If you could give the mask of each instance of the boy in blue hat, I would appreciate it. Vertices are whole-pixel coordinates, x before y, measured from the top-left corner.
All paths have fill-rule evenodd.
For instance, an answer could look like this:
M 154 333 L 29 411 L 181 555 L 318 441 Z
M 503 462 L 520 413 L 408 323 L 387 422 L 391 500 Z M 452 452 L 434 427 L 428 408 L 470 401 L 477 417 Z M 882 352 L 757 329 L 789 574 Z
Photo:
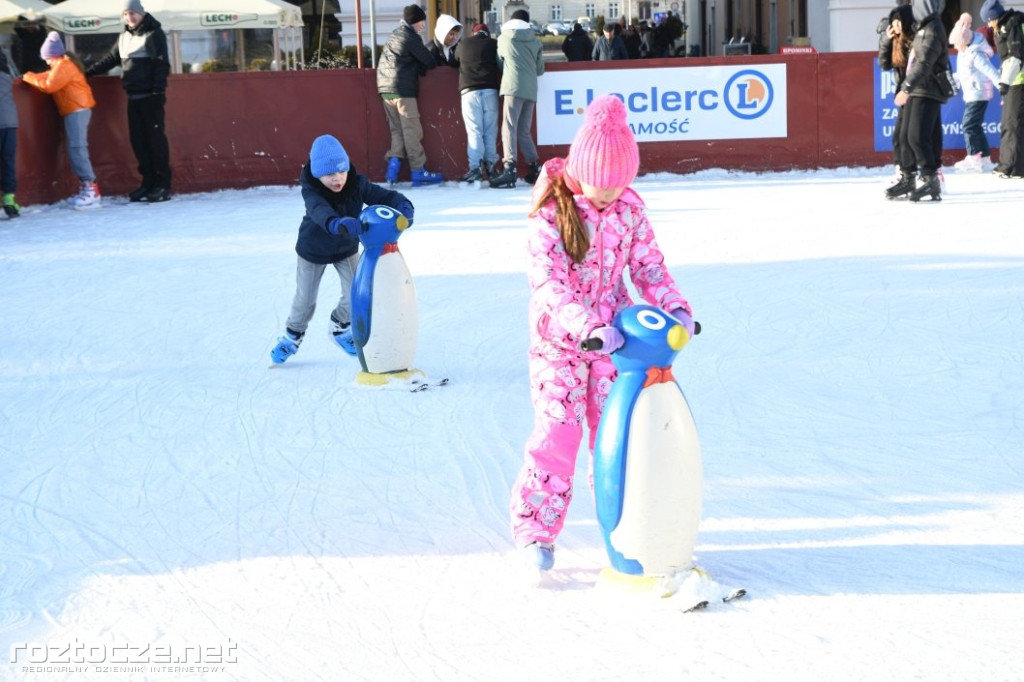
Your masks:
M 296 353 L 315 310 L 320 281 L 328 265 L 333 266 L 339 276 L 341 296 L 331 315 L 329 333 L 333 343 L 350 355 L 357 355 L 350 325 L 351 317 L 350 292 L 358 259 L 359 237 L 362 227 L 358 217 L 365 205 L 387 205 L 401 212 L 412 225 L 414 210 L 412 203 L 400 193 L 377 186 L 356 171 L 341 143 L 332 135 L 320 135 L 312 144 L 309 161 L 303 166 L 299 180 L 306 211 L 300 224 L 295 250 L 298 256 L 295 294 L 285 330 L 270 354 L 274 364 L 280 364 Z

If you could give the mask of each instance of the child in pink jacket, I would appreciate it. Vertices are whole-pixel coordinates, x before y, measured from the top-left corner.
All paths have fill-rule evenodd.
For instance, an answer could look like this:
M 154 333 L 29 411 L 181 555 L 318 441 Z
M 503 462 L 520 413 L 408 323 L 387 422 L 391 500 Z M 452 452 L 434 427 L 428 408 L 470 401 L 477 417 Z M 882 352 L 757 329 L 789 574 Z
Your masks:
M 647 302 L 672 313 L 693 335 L 694 327 L 690 306 L 678 291 L 658 247 L 642 199 L 629 187 L 639 168 L 638 146 L 627 123 L 625 106 L 615 96 L 602 96 L 591 102 L 566 158 L 548 160 L 533 191 L 534 203 L 528 226 L 528 279 L 532 291 L 529 308 L 530 337 L 529 360 L 532 401 L 535 407 L 535 424 L 525 448 L 524 464 L 512 488 L 510 509 L 513 538 L 529 564 L 546 571 L 554 564 L 553 544 L 561 530 L 573 493 L 573 474 L 585 420 L 589 429 L 589 448 L 592 456 L 598 422 L 616 373 L 608 354 L 623 345 L 621 333 L 610 325 L 617 312 L 633 304 L 622 276 L 627 266 L 634 287 Z M 602 339 L 602 351 L 582 351 L 580 343 L 591 338 Z

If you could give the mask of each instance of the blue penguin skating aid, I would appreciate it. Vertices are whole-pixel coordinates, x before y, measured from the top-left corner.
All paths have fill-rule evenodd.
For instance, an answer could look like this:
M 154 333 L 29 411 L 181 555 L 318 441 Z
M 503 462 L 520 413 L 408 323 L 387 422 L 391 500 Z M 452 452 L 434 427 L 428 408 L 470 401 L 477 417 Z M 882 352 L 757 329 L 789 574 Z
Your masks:
M 377 205 L 367 207 L 359 214 L 363 229 L 360 239 L 364 248 L 355 273 L 352 290 L 352 323 L 353 337 L 362 369 L 355 380 L 361 385 L 384 386 L 395 383 L 407 386 L 412 390 L 420 390 L 428 386 L 447 383 L 446 379 L 430 382 L 421 371 L 412 366 L 418 335 L 417 295 L 412 277 L 398 248 L 397 240 L 410 223 L 402 213 L 388 206 Z
M 618 373 L 608 397 L 597 432 L 594 454 L 594 484 L 597 515 L 611 566 L 602 573 L 600 583 L 626 586 L 629 590 L 658 592 L 663 597 L 689 592 L 686 610 L 705 606 L 712 597 L 727 599 L 743 596 L 740 590 L 723 590 L 693 563 L 702 502 L 702 465 L 700 445 L 694 420 L 685 396 L 672 375 L 672 362 L 689 339 L 689 333 L 672 315 L 649 305 L 635 305 L 620 312 L 613 322 L 625 339 L 624 345 L 610 355 Z

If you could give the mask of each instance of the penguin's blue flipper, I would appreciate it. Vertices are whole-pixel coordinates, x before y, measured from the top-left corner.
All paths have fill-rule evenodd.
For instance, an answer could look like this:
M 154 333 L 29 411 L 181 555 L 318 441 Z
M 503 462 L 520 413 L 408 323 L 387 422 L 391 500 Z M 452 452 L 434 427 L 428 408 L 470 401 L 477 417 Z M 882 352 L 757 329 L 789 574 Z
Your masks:
M 617 527 L 622 514 L 629 427 L 634 404 L 645 379 L 643 374 L 623 373 L 615 380 L 622 383 L 621 389 L 615 391 L 606 402 L 595 440 L 594 457 L 594 471 L 596 510 L 599 523 L 605 534 L 609 534 Z
M 359 238 L 363 246 L 363 253 L 360 258 L 353 281 L 351 296 L 352 302 L 353 336 L 357 349 L 361 349 L 369 339 L 372 322 L 371 318 L 374 276 L 378 259 L 384 252 L 386 245 L 395 243 L 404 229 L 408 226 L 408 219 L 394 208 L 382 205 L 372 205 L 364 208 L 361 212 L 359 218 L 362 228 Z
M 380 248 L 374 249 L 365 249 L 359 260 L 351 289 L 352 323 L 353 338 L 357 349 L 361 349 L 368 341 L 371 328 L 371 318 L 373 294 L 373 277 L 377 260 L 381 253 Z

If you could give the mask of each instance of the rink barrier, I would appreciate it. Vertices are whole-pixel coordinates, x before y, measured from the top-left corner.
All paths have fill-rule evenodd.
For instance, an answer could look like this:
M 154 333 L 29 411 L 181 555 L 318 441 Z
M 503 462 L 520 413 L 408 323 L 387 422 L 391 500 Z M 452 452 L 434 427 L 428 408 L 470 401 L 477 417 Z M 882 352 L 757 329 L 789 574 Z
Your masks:
M 171 76 L 167 94 L 167 132 L 170 144 L 174 191 L 183 193 L 295 183 L 314 137 L 330 132 L 343 141 L 355 167 L 375 180 L 383 180 L 390 138 L 372 70 L 343 69 L 314 71 L 218 73 Z M 887 165 L 891 154 L 874 151 L 872 112 L 873 52 L 643 60 L 608 63 L 549 63 L 548 71 L 675 68 L 691 66 L 786 64 L 788 134 L 785 138 L 656 142 L 641 144 L 641 174 L 657 172 L 686 173 L 708 168 L 757 171 Z M 19 84 L 14 87 L 20 118 L 17 161 L 19 187 L 16 194 L 23 205 L 56 201 L 77 192 L 78 182 L 69 169 L 63 141 L 63 125 L 50 96 Z M 103 195 L 124 194 L 138 187 L 139 179 L 128 140 L 125 98 L 117 76 L 89 78 L 97 102 L 90 128 L 90 155 Z M 419 101 L 429 168 L 453 179 L 466 171 L 465 137 L 455 69 L 439 67 L 421 78 Z M 541 159 L 566 154 L 567 145 L 540 146 Z M 403 166 L 402 178 L 407 180 L 409 169 Z

